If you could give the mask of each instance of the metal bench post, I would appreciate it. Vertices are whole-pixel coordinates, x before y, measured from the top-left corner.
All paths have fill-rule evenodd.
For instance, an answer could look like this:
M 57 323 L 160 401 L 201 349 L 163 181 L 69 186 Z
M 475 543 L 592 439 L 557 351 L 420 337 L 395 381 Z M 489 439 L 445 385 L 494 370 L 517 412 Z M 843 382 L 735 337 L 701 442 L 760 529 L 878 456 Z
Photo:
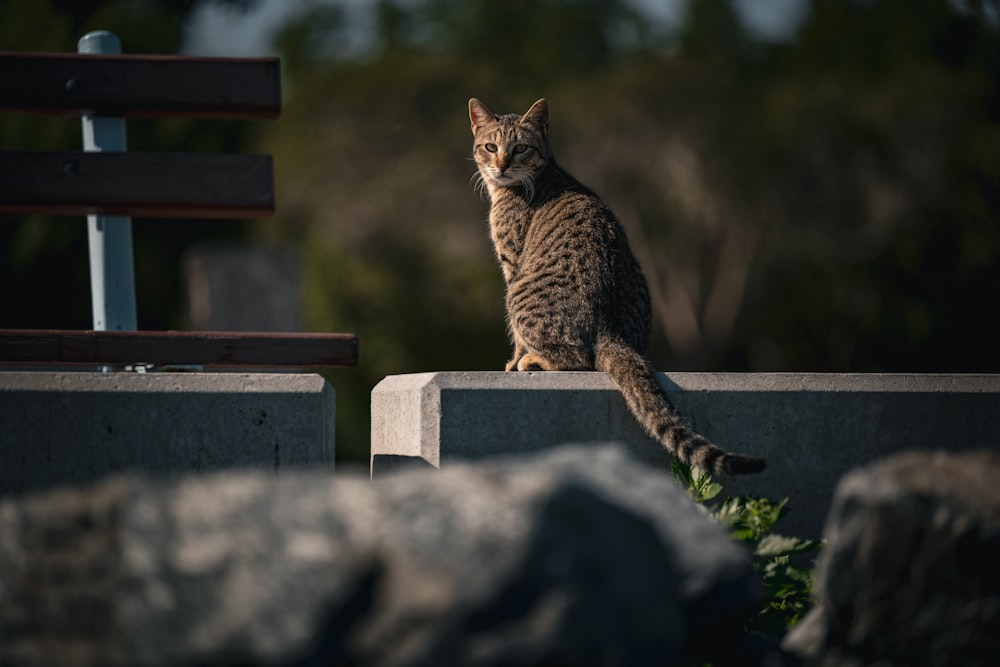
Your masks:
M 131 217 L 89 214 L 87 218 L 93 316 L 93 329 L 100 331 L 137 331 Z M 125 118 L 84 115 L 82 121 L 84 151 L 92 152 L 124 152 L 126 148 Z M 78 43 L 78 52 L 82 54 L 121 54 L 121 44 L 116 35 L 106 31 L 95 31 L 83 36 Z M 80 83 L 71 79 L 66 84 L 69 89 Z M 73 168 L 69 162 L 66 168 Z

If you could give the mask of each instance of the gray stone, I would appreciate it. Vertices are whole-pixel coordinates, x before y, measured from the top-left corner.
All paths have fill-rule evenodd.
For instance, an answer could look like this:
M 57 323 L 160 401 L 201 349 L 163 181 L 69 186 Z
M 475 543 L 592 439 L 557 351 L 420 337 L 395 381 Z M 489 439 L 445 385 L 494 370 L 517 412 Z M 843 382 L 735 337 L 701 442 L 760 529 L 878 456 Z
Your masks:
M 658 377 L 669 398 L 699 431 L 726 449 L 765 457 L 768 469 L 758 475 L 720 479 L 726 494 L 788 498 L 791 511 L 777 527 L 784 534 L 819 539 L 836 482 L 851 468 L 906 449 L 1000 450 L 1000 375 L 661 373 Z M 664 449 L 641 431 L 608 376 L 594 372 L 445 372 L 388 376 L 372 390 L 371 470 L 378 476 L 387 456 L 395 466 L 406 456 L 442 469 L 456 462 L 514 452 L 539 451 L 569 442 L 590 443 L 620 442 L 631 454 L 662 470 L 669 470 L 670 458 Z
M 300 465 L 333 469 L 335 452 L 335 390 L 318 374 L 262 373 L 170 373 L 0 372 L 0 496 L 17 494 L 61 484 L 86 483 L 109 473 L 132 471 L 156 475 L 216 471 L 247 466 L 276 472 Z
M 706 520 L 703 508 L 693 503 L 679 487 L 672 475 L 637 464 L 619 444 L 610 444 L 596 447 L 562 446 L 536 456 L 516 456 L 501 458 L 499 465 L 520 466 L 533 462 L 552 472 L 599 492 L 650 523 L 657 531 L 662 542 L 668 546 L 678 570 L 685 616 L 692 641 L 702 647 L 715 644 L 718 638 L 738 636 L 749 610 L 755 610 L 762 594 L 745 550 L 729 538 L 728 534 L 714 521 Z
M 1000 573 L 1000 456 L 988 452 L 960 454 L 907 452 L 851 473 L 840 482 L 824 533 L 828 541 L 817 568 L 816 606 L 786 638 L 784 646 L 817 665 L 905 665 L 910 666 L 995 665 L 1000 654 Z
M 447 471 L 409 470 L 371 484 L 362 474 L 231 474 L 156 481 L 121 477 L 85 489 L 70 489 L 0 502 L 0 664 L 29 667 L 36 665 L 347 664 L 382 665 L 668 665 L 685 655 L 710 655 L 740 643 L 740 623 L 760 600 L 747 555 L 671 481 L 625 458 L 618 449 L 571 448 L 535 458 L 453 466 Z
M 441 481 L 427 472 L 403 473 L 374 487 L 381 504 L 396 509 L 382 516 L 381 535 L 399 586 L 388 597 L 404 603 L 404 610 L 389 610 L 395 619 L 378 644 L 408 643 L 407 655 L 388 656 L 391 663 L 431 665 L 452 664 L 501 665 L 548 664 L 608 665 L 617 664 L 661 664 L 679 656 L 687 629 L 680 601 L 683 588 L 675 558 L 648 520 L 633 513 L 615 497 L 556 465 L 522 462 L 505 465 L 457 467 Z

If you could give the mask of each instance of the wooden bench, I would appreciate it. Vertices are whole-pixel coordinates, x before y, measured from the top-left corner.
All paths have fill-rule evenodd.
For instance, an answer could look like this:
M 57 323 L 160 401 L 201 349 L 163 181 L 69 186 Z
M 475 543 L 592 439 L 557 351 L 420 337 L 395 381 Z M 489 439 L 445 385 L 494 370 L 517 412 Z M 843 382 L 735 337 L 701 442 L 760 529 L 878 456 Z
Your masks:
M 0 71 L 5 72 L 0 110 L 52 115 L 80 115 L 83 120 L 85 151 L 0 151 L 0 214 L 63 214 L 88 216 L 95 311 L 93 331 L 0 330 L 0 364 L 76 364 L 123 367 L 135 364 L 270 367 L 349 367 L 358 364 L 358 339 L 353 333 L 269 333 L 136 331 L 130 217 L 187 218 L 240 218 L 272 216 L 275 208 L 272 157 L 260 155 L 125 151 L 124 119 L 128 117 L 166 117 L 177 116 L 273 120 L 281 111 L 280 65 L 277 58 L 204 58 L 173 56 L 121 55 L 116 36 L 102 32 L 85 35 L 78 54 L 0 52 Z

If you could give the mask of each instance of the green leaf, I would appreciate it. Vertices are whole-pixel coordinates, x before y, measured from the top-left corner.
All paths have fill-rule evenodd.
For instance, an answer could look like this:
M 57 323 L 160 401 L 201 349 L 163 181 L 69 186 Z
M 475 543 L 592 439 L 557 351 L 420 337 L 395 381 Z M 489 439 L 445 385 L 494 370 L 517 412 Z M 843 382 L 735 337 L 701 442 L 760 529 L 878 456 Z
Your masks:
M 712 482 L 706 484 L 702 487 L 699 490 L 702 501 L 710 500 L 716 497 L 722 490 L 722 484 Z
M 728 529 L 732 538 L 747 545 L 752 550 L 754 567 L 761 578 L 766 594 L 763 607 L 749 624 L 749 628 L 778 638 L 800 620 L 811 606 L 812 572 L 790 562 L 790 556 L 815 551 L 823 545 L 820 541 L 785 536 L 771 533 L 775 525 L 788 511 L 787 498 L 777 502 L 768 498 L 728 497 L 717 507 L 708 509 L 703 503 L 718 496 L 722 490 L 722 485 L 713 481 L 710 474 L 703 470 L 674 459 L 672 469 L 674 475 L 692 499 L 700 503 L 722 525 Z
M 671 470 L 677 480 L 686 488 L 691 487 L 693 483 L 692 470 L 690 466 L 679 459 L 675 457 L 672 460 Z
M 689 496 L 697 502 L 703 503 L 716 497 L 722 490 L 721 484 L 713 482 L 711 476 L 707 471 L 683 462 L 675 458 L 672 463 L 672 472 L 682 486 L 686 488 Z
M 769 534 L 762 537 L 758 543 L 754 552 L 756 557 L 771 557 L 810 552 L 819 549 L 821 545 L 821 541 L 790 537 L 774 534 Z

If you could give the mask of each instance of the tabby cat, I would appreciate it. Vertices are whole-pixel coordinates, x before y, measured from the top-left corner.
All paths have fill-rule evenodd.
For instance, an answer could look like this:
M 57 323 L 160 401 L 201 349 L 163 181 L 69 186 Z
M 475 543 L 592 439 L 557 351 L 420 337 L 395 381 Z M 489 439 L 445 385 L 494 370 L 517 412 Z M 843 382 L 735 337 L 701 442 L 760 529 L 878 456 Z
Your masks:
M 557 164 L 549 148 L 549 108 L 545 99 L 538 100 L 525 114 L 494 115 L 475 97 L 469 101 L 475 161 L 491 203 L 489 222 L 494 248 L 505 279 L 507 320 L 515 351 L 505 370 L 605 371 L 621 391 L 628 406 L 643 428 L 675 457 L 710 472 L 735 474 L 759 472 L 765 468 L 763 459 L 726 452 L 692 430 L 669 403 L 645 357 L 651 325 L 651 306 L 647 283 L 626 239 L 623 227 L 603 201 Z

